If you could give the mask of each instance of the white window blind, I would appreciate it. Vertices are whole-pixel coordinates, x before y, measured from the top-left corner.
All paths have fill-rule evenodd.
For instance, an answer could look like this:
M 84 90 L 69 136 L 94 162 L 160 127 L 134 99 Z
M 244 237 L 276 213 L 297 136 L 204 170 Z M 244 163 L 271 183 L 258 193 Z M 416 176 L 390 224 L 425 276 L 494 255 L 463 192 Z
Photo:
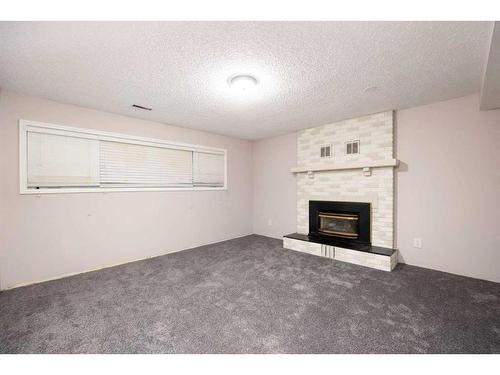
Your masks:
M 99 142 L 96 140 L 49 134 L 44 134 L 33 132 L 27 132 L 27 185 L 30 187 L 57 187 L 80 186 L 99 186 Z
M 127 135 L 20 120 L 20 192 L 24 194 L 35 193 L 111 191 L 190 190 L 215 190 L 226 189 L 226 150 Z
M 192 151 L 189 151 L 123 143 L 104 141 L 100 141 L 100 181 L 102 185 L 123 185 L 146 186 L 181 186 L 192 185 L 193 172 L 192 163 Z
M 193 182 L 195 186 L 224 186 L 225 166 L 224 154 L 218 154 L 199 152 L 194 152 L 193 157 Z

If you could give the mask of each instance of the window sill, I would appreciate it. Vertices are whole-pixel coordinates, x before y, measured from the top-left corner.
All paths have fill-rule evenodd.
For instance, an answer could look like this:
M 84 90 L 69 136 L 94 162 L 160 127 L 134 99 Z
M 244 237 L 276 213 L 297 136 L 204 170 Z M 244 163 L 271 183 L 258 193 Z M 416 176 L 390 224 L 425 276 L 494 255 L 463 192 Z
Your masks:
M 189 187 L 181 188 L 183 187 L 161 188 L 139 188 L 134 188 L 51 188 L 29 189 L 21 189 L 19 194 L 26 195 L 55 194 L 89 193 L 107 193 L 130 192 L 139 192 L 184 191 L 222 191 L 227 190 L 227 187 Z

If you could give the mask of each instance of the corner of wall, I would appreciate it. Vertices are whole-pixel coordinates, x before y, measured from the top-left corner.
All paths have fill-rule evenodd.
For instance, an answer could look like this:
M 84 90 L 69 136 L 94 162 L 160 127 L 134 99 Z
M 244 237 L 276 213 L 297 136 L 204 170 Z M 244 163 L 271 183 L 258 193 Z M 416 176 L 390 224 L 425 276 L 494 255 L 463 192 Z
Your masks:
M 2 231 L 5 227 L 4 218 L 1 213 L 6 211 L 2 208 L 4 204 L 2 199 L 5 196 L 2 181 L 6 181 L 2 173 L 5 169 L 1 164 L 5 159 L 1 153 L 4 148 L 1 143 L 2 139 L 6 139 L 5 138 L 2 133 L 2 126 L 0 125 L 0 238 L 4 238 Z M 3 250 L 1 246 L 1 241 L 0 244 L 0 291 L 2 291 L 4 285 L 2 276 L 3 274 L 2 263 L 3 265 Z M 4 123 L 2 122 L 2 117 L 3 89 L 0 86 L 0 124 Z
M 294 232 L 296 227 L 296 184 L 295 177 L 290 173 L 290 168 L 296 165 L 297 133 L 292 132 L 282 135 L 253 141 L 252 146 L 253 204 L 253 233 L 274 238 L 281 238 L 285 234 Z

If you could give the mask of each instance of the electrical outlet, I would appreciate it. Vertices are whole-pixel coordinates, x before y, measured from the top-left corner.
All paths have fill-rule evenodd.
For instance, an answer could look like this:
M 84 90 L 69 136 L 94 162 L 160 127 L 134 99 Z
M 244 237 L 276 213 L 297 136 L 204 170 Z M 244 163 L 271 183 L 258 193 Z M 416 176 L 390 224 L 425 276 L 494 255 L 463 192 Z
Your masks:
M 272 219 L 269 218 L 267 222 L 268 226 L 272 226 Z
M 413 241 L 413 246 L 416 248 L 422 248 L 422 239 L 420 238 L 414 238 Z

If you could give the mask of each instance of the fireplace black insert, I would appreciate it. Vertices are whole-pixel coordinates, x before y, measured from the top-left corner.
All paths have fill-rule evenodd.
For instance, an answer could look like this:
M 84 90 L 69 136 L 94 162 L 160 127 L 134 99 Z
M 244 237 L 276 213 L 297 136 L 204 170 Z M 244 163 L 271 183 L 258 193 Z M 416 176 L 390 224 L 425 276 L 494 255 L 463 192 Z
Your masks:
M 344 242 L 353 242 L 367 244 L 371 244 L 370 214 L 371 212 L 370 203 L 348 202 L 324 201 L 309 201 L 309 236 L 311 237 L 324 239 L 325 241 L 334 240 L 340 240 Z

